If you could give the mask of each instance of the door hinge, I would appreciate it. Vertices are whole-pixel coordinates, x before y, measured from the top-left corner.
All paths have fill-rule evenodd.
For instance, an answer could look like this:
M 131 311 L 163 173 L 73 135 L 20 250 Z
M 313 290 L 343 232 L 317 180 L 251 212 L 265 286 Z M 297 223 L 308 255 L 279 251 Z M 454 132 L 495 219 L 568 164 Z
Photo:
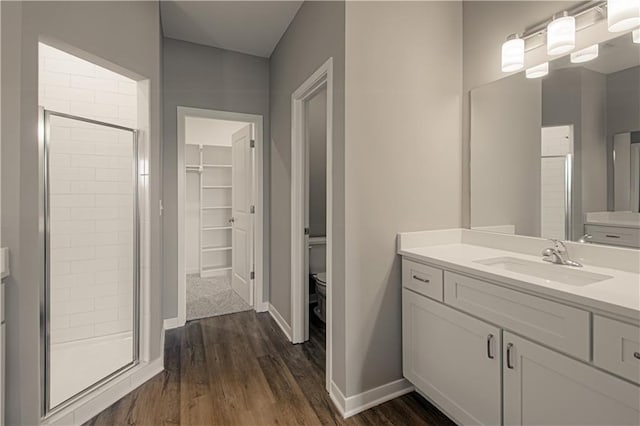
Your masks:
M 310 231 L 308 227 L 305 227 L 304 230 L 304 235 L 309 235 Z
M 255 272 L 253 271 L 251 271 L 250 275 L 250 279 L 253 279 L 251 280 L 255 279 Z
M 253 205 L 251 206 L 250 207 L 250 212 L 251 214 L 255 214 L 255 206 Z
M 255 148 L 255 140 L 251 139 L 253 140 L 250 140 L 250 148 Z

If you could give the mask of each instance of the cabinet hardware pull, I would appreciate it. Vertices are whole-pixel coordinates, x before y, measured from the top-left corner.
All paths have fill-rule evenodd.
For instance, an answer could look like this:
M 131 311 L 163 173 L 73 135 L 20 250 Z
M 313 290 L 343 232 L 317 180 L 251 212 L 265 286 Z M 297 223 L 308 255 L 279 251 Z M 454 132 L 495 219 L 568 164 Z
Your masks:
M 417 275 L 413 275 L 413 279 L 426 283 L 428 283 L 431 281 L 428 279 L 422 278 Z
M 511 354 L 513 346 L 513 344 L 512 343 L 508 343 L 506 352 L 507 350 L 506 358 L 507 368 L 512 369 L 514 369 L 513 362 L 512 364 L 511 358 Z
M 492 352 L 492 343 L 494 336 L 493 334 L 489 334 L 487 338 L 487 355 L 489 359 L 494 359 L 494 356 Z
M 634 356 L 636 359 L 640 359 L 640 352 L 634 352 Z
M 606 234 L 605 236 L 608 238 L 619 238 L 617 239 L 622 238 L 618 235 L 614 235 Z

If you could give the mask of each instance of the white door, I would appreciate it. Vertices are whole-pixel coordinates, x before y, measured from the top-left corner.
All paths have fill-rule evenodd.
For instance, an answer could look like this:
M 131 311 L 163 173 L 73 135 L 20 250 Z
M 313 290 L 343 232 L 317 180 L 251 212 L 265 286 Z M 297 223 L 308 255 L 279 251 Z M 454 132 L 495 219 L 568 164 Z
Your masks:
M 640 388 L 632 384 L 565 356 L 507 332 L 504 332 L 503 376 L 504 388 L 504 425 L 640 425 Z
M 232 289 L 253 307 L 253 282 L 251 276 L 253 268 L 253 220 L 251 211 L 253 195 L 253 155 L 251 146 L 252 126 L 248 125 L 232 135 Z
M 453 417 L 459 424 L 476 424 L 497 425 L 501 424 L 501 365 L 500 357 L 501 349 L 500 329 L 406 289 L 403 289 L 403 374 L 412 384 Z

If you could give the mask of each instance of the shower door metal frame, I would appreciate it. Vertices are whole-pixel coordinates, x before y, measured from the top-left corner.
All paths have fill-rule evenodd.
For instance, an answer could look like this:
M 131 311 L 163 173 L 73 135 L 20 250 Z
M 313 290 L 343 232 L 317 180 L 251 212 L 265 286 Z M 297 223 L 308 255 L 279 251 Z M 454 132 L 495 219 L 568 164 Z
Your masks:
M 40 210 L 39 230 L 40 251 L 43 255 L 44 272 L 41 278 L 40 293 L 40 346 L 41 370 L 40 374 L 41 388 L 41 417 L 45 418 L 58 412 L 69 406 L 86 395 L 138 365 L 140 361 L 140 303 L 141 299 L 140 272 L 140 219 L 139 198 L 139 153 L 138 149 L 139 131 L 135 129 L 69 114 L 48 110 L 40 107 L 38 124 L 39 172 L 39 197 L 41 205 Z M 53 407 L 50 404 L 50 291 L 49 287 L 51 282 L 50 245 L 50 193 L 49 189 L 50 179 L 49 147 L 50 137 L 50 120 L 52 116 L 73 120 L 124 131 L 132 133 L 133 157 L 134 164 L 133 169 L 134 210 L 133 227 L 134 237 L 133 246 L 133 336 L 132 361 L 128 363 L 84 389 Z
M 561 158 L 565 160 L 564 181 L 564 186 L 565 192 L 564 196 L 565 208 L 564 216 L 565 230 L 564 240 L 572 241 L 573 236 L 573 201 L 572 196 L 573 174 L 573 154 L 569 153 L 564 155 L 549 155 L 540 157 L 541 163 L 542 165 L 542 160 L 546 158 Z M 540 227 L 542 227 L 542 217 L 540 217 Z M 542 211 L 540 208 L 540 213 L 542 216 Z M 541 186 L 541 191 L 544 189 Z M 542 166 L 540 168 L 542 171 Z

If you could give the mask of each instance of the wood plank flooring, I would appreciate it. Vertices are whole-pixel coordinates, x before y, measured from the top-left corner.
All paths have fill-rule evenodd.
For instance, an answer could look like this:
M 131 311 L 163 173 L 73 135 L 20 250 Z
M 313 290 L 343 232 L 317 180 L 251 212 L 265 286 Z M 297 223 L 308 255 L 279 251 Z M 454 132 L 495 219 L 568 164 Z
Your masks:
M 450 420 L 415 392 L 388 402 L 345 420 L 338 413 L 324 388 L 325 372 L 324 330 L 313 323 L 310 328 L 310 341 L 300 345 L 291 345 L 269 314 L 250 311 L 188 322 L 184 327 L 167 332 L 165 342 L 165 370 L 146 383 L 111 406 L 87 423 L 88 426 L 117 425 L 306 425 L 326 424 L 347 425 L 453 425 Z

